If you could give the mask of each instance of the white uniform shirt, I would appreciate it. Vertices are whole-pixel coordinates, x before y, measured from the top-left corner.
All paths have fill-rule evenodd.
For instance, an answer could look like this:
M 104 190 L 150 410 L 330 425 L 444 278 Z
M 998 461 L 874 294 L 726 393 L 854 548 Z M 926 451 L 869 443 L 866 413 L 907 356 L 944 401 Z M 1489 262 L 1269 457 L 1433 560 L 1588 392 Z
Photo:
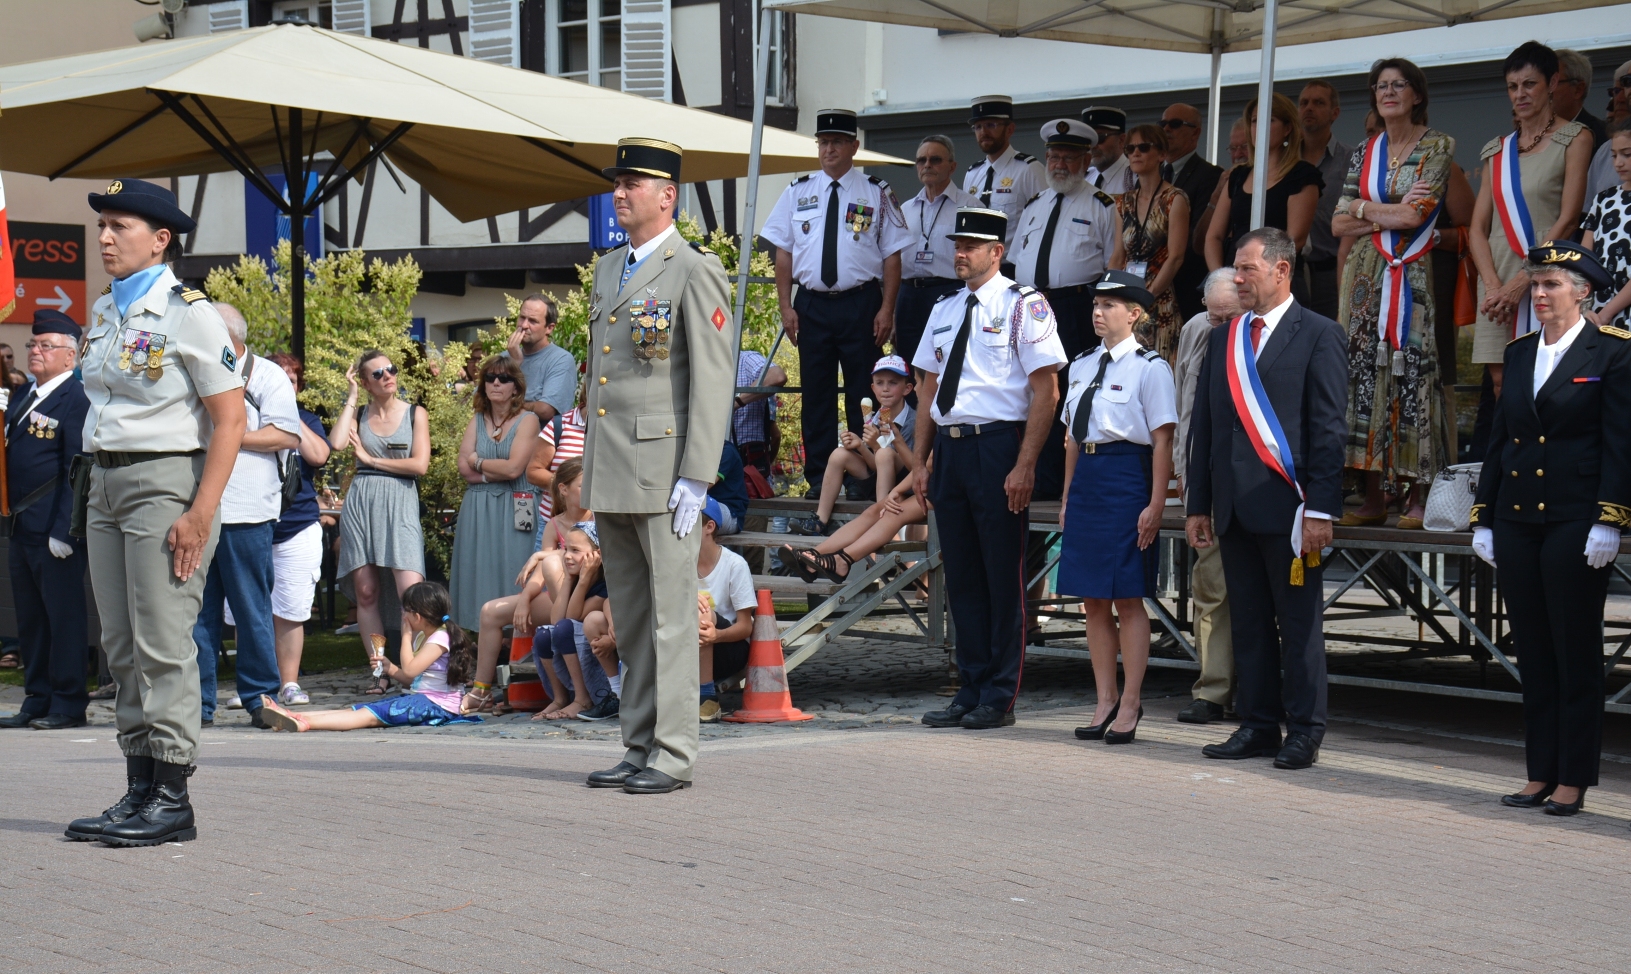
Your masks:
M 979 207 L 981 201 L 949 183 L 946 190 L 932 202 L 928 201 L 926 188 L 904 204 L 902 210 L 913 242 L 902 255 L 902 279 L 938 278 L 956 280 L 954 243 L 946 237 L 955 227 L 955 213 L 959 207 Z
M 1104 271 L 1116 244 L 1115 202 L 1088 182 L 1065 198 L 1056 227 L 1049 259 L 1049 287 L 1058 287 L 1085 284 L 1096 280 Z M 1026 206 L 1019 222 L 1019 233 L 1012 252 L 1018 282 L 1034 286 L 1036 260 L 1057 193 L 1051 187 Z
M 1120 195 L 1131 190 L 1134 179 L 1127 156 L 1122 155 L 1108 167 L 1089 177 L 1089 181 L 1108 194 L 1113 196 Z
M 980 200 L 980 206 L 1003 212 L 1008 218 L 1005 244 L 1011 261 L 1016 230 L 1021 212 L 1027 202 L 1047 187 L 1046 171 L 1042 162 L 1034 157 L 1017 151 L 1011 145 L 993 162 L 988 157 L 973 164 L 965 173 L 964 191 Z
M 98 298 L 90 312 L 91 323 L 81 347 L 82 376 L 89 403 L 83 437 L 85 451 L 148 452 L 188 452 L 206 449 L 214 426 L 201 399 L 243 386 L 237 370 L 239 364 L 220 314 L 200 293 L 191 302 L 174 290 L 178 280 L 167 267 L 144 295 L 131 302 L 122 320 L 109 293 Z
M 882 277 L 884 259 L 911 246 L 913 240 L 889 185 L 852 168 L 839 178 L 838 279 L 830 289 L 821 280 L 822 251 L 827 208 L 834 180 L 820 172 L 796 179 L 779 197 L 764 226 L 761 236 L 778 248 L 792 253 L 792 279 L 801 287 L 819 291 L 845 291 Z
M 955 401 L 949 415 L 944 415 L 936 402 L 930 415 L 940 425 L 1026 420 L 1031 403 L 1030 374 L 1039 370 L 1056 371 L 1067 362 L 1051 308 L 1040 293 L 1023 294 L 999 272 L 974 293 L 978 300 Z M 932 310 L 912 363 L 916 368 L 939 375 L 945 370 L 967 309 L 967 287 L 940 300 Z
M 1071 363 L 1063 422 L 1067 430 L 1074 434 L 1074 418 L 1083 404 L 1084 396 L 1098 370 L 1102 356 L 1108 353 L 1112 362 L 1107 366 L 1097 395 L 1093 398 L 1084 442 L 1097 444 L 1124 441 L 1145 445 L 1153 444 L 1152 430 L 1178 421 L 1175 381 L 1170 366 L 1155 353 L 1142 349 L 1136 338 L 1129 336 L 1106 353 L 1102 346 L 1080 356 Z
M 1536 355 L 1533 376 L 1532 396 L 1536 397 L 1554 370 L 1557 364 L 1583 331 L 1585 323 L 1584 316 L 1579 321 L 1561 336 L 1555 344 L 1550 345 L 1546 344 L 1543 333 L 1537 342 Z
M 220 503 L 222 522 L 229 524 L 255 524 L 277 520 L 282 514 L 281 464 L 288 451 L 270 453 L 240 449 Z M 272 426 L 298 436 L 301 427 L 293 384 L 279 365 L 256 355 L 245 387 L 246 433 Z M 238 364 L 240 378 L 251 359 L 247 353 Z M 251 401 L 251 397 L 260 404 L 258 409 Z

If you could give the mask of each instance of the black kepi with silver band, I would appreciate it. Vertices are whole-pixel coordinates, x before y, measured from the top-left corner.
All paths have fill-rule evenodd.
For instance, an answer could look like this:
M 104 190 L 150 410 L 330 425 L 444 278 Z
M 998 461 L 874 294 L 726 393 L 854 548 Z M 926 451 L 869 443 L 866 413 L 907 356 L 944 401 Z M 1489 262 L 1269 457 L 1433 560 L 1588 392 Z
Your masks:
M 1013 98 L 1005 95 L 982 95 L 972 100 L 969 122 L 971 124 L 988 119 L 1011 121 L 1013 116 Z
M 858 137 L 858 121 L 855 111 L 844 109 L 822 109 L 817 114 L 816 135 L 831 134 L 846 135 L 852 137 Z

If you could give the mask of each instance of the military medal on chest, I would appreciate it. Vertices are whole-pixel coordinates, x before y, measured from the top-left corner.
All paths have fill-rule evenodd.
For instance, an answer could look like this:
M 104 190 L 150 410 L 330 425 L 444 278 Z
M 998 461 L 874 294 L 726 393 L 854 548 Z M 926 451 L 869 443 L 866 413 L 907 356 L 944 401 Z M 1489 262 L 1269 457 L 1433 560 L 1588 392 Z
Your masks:
M 119 360 L 119 369 L 139 375 L 145 372 L 147 378 L 156 381 L 162 377 L 164 368 L 163 355 L 168 336 L 134 329 L 126 329 Z
M 861 234 L 867 232 L 873 223 L 875 215 L 875 208 L 863 202 L 858 201 L 848 204 L 845 216 L 845 224 L 852 232 L 852 239 L 858 241 Z
M 653 298 L 631 302 L 628 310 L 634 357 L 643 360 L 665 360 L 669 357 L 672 321 L 672 301 Z

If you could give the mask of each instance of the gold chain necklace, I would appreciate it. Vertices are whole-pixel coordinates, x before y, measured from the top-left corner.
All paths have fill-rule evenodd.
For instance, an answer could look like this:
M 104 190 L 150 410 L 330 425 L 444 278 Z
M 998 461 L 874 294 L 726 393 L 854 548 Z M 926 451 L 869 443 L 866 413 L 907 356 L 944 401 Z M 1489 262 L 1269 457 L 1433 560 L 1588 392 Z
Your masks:
M 1527 145 L 1520 148 L 1520 154 L 1532 152 L 1541 142 L 1550 131 L 1556 120 L 1555 112 L 1550 117 L 1546 126 L 1535 136 L 1534 140 Z

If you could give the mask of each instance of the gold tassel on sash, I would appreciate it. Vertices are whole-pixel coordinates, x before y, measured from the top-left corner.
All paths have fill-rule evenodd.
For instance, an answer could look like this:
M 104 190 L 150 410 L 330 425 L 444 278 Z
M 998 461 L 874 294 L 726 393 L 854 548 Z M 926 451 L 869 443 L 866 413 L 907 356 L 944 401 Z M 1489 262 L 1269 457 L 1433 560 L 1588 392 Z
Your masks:
M 1301 587 L 1305 582 L 1305 563 L 1307 568 L 1318 568 L 1321 563 L 1320 553 L 1317 549 L 1310 551 L 1299 558 L 1295 558 L 1291 564 L 1289 582 L 1290 586 Z

